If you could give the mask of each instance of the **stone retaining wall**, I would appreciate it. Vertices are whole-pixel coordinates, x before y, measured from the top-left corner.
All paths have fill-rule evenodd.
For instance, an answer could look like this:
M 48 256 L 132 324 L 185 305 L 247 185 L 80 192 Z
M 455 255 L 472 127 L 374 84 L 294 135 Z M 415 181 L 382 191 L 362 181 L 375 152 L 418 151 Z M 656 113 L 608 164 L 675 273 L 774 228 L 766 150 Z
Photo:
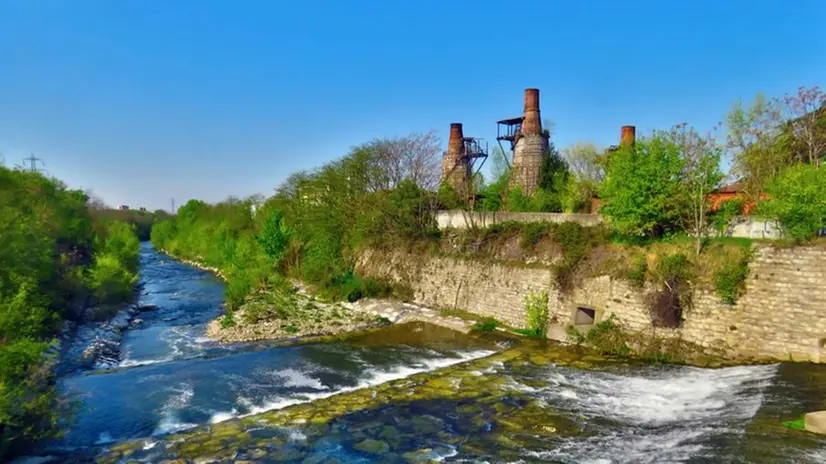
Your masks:
M 629 330 L 677 337 L 732 357 L 769 357 L 784 360 L 826 362 L 826 353 L 822 348 L 826 337 L 826 246 L 775 248 L 761 244 L 750 266 L 750 275 L 746 283 L 746 294 L 733 306 L 725 304 L 710 289 L 696 291 L 693 297 L 693 307 L 685 312 L 683 326 L 677 329 L 653 329 L 645 301 L 647 289 L 639 289 L 626 281 L 606 276 L 587 279 L 568 294 L 558 292 L 552 271 L 546 268 L 503 264 L 436 256 L 413 256 L 402 253 L 365 252 L 360 258 L 357 269 L 364 275 L 388 278 L 408 284 L 413 288 L 416 302 L 427 306 L 457 308 L 497 319 L 513 327 L 525 327 L 526 315 L 523 307 L 524 297 L 533 291 L 548 291 L 552 338 L 564 339 L 564 328 L 574 322 L 579 307 L 594 311 L 596 323 L 613 313 Z
M 551 222 L 555 223 L 568 222 L 575 222 L 585 226 L 593 226 L 603 222 L 602 216 L 595 214 L 555 213 L 530 213 L 508 212 L 472 212 L 460 210 L 440 210 L 435 213 L 435 217 L 439 229 L 453 228 L 458 229 L 466 229 L 472 227 L 487 227 L 496 223 L 512 221 L 519 222 Z

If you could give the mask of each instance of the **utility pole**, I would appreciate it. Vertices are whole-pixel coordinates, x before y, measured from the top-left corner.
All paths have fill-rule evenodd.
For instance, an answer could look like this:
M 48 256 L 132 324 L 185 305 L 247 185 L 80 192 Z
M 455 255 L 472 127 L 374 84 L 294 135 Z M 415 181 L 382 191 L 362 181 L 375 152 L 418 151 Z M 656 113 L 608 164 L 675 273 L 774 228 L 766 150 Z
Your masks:
M 25 169 L 27 164 L 29 165 L 28 168 L 31 172 L 40 172 L 42 173 L 46 170 L 40 169 L 36 166 L 39 161 L 45 167 L 45 163 L 42 159 L 35 157 L 32 152 L 29 158 L 24 158 L 23 161 L 24 165 L 20 167 Z
M 171 213 L 174 214 L 175 214 L 175 200 L 173 197 L 171 200 Z

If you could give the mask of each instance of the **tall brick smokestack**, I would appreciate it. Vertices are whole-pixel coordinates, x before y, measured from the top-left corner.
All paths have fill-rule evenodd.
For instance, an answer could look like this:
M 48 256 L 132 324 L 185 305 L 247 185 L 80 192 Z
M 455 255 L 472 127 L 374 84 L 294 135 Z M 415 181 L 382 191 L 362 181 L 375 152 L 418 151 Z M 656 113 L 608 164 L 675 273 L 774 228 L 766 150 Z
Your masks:
M 520 132 L 515 142 L 513 164 L 511 173 L 510 186 L 514 188 L 519 187 L 524 195 L 531 195 L 535 193 L 539 185 L 543 157 L 546 156 L 549 144 L 549 135 L 543 132 L 541 122 L 539 98 L 539 90 L 535 88 L 527 88 L 524 94 L 524 109 L 523 120 Z
M 525 89 L 524 100 L 524 118 L 521 130 L 521 133 L 525 135 L 541 134 L 542 131 L 539 104 L 539 89 L 530 88 Z
M 620 147 L 633 147 L 635 144 L 635 126 L 628 125 L 622 126 L 621 130 Z
M 465 193 L 470 176 L 470 167 L 467 159 L 463 158 L 464 144 L 463 127 L 461 123 L 451 123 L 450 128 L 450 132 L 447 151 L 443 154 L 441 181 L 446 182 L 455 190 L 459 193 Z

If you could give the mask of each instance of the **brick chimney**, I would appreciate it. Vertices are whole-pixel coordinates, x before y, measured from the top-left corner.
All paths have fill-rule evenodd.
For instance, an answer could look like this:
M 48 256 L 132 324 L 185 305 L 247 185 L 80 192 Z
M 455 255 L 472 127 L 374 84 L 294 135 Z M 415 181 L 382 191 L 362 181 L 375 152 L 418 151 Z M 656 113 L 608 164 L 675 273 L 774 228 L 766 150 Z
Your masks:
M 443 154 L 441 181 L 446 182 L 455 190 L 459 193 L 463 193 L 465 190 L 470 177 L 470 168 L 467 159 L 463 158 L 464 153 L 464 144 L 463 127 L 461 123 L 450 123 L 450 132 L 447 151 Z
M 633 147 L 635 144 L 635 126 L 627 125 L 626 126 L 622 126 L 621 131 L 620 146 L 622 147 L 626 146 Z
M 539 102 L 539 89 L 533 88 L 525 89 L 524 98 L 524 119 L 522 124 L 521 133 L 524 135 L 528 135 L 541 134 L 542 131 Z

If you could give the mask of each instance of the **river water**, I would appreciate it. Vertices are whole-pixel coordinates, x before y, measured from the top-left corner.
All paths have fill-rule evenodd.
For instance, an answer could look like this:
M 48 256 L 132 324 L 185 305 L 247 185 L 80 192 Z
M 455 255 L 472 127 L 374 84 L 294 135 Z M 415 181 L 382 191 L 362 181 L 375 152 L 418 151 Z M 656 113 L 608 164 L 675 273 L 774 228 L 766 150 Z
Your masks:
M 37 454 L 52 456 L 54 462 L 85 462 L 102 450 L 136 438 L 142 445 L 128 459 L 149 462 L 178 457 L 174 432 L 197 433 L 205 425 L 217 430 L 228 424 L 246 424 L 245 441 L 222 461 L 249 460 L 264 462 L 412 462 L 435 459 L 450 462 L 584 462 L 605 463 L 664 462 L 826 462 L 826 446 L 820 437 L 782 427 L 781 421 L 797 419 L 803 412 L 826 408 L 826 370 L 816 365 L 782 364 L 719 369 L 592 362 L 575 364 L 547 358 L 548 347 L 520 347 L 520 357 L 496 357 L 515 349 L 495 340 L 465 336 L 445 329 L 419 324 L 395 327 L 331 342 L 284 346 L 262 343 L 220 346 L 204 338 L 205 324 L 220 314 L 223 284 L 210 274 L 175 261 L 144 243 L 141 249 L 141 304 L 158 306 L 136 316 L 143 321 L 122 331 L 118 358 L 96 363 L 91 369 L 65 369 L 59 387 L 77 406 L 73 422 L 65 426 L 65 437 L 42 446 Z M 283 439 L 271 434 L 250 442 L 263 426 L 252 426 L 255 414 L 301 404 L 318 414 L 332 410 L 338 398 L 344 398 L 342 414 L 334 415 L 323 428 L 278 427 Z M 370 391 L 365 398 L 385 402 L 353 410 L 346 399 Z M 79 347 L 93 342 L 83 331 L 72 343 Z M 436 396 L 416 396 L 418 388 L 438 388 Z M 221 442 L 220 448 L 237 447 L 233 442 Z M 431 378 L 414 374 L 433 371 Z M 397 381 L 412 377 L 416 382 Z

